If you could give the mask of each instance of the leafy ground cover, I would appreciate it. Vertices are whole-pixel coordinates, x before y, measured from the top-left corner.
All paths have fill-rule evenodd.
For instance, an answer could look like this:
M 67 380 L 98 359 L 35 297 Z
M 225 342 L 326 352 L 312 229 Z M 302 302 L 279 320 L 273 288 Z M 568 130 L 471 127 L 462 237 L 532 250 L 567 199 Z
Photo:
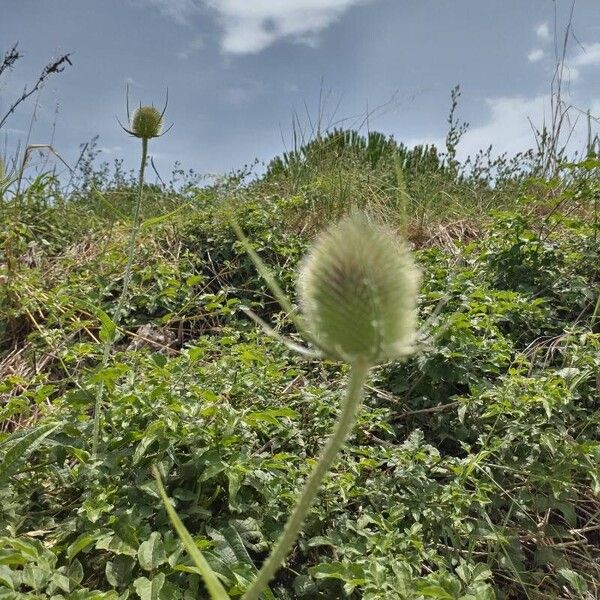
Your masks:
M 135 189 L 131 182 L 98 180 L 66 195 L 50 175 L 40 177 L 19 194 L 4 193 L 0 231 L 0 504 L 0 598 L 169 600 L 205 597 L 200 578 L 169 523 L 150 470 L 157 465 L 178 512 L 233 598 L 242 594 L 282 528 L 336 414 L 347 371 L 336 362 L 302 360 L 248 319 L 242 308 L 250 307 L 280 331 L 295 335 L 227 221 L 232 206 L 255 248 L 293 298 L 298 264 L 319 227 L 357 205 L 409 235 L 424 277 L 418 308 L 429 333 L 412 359 L 374 370 L 359 423 L 314 506 L 291 556 L 264 598 L 439 599 L 600 598 L 600 415 L 599 244 L 595 208 L 600 188 L 594 160 L 558 181 L 513 172 L 491 181 L 479 171 L 467 176 L 431 149 L 408 150 L 382 138 L 340 132 L 272 162 L 265 175 L 245 185 L 237 175 L 214 186 L 189 185 L 180 190 L 147 186 L 132 280 L 114 353 L 106 367 L 101 367 L 103 342 L 110 333 L 109 314 L 120 293 Z M 102 435 L 97 460 L 89 453 L 95 390 L 101 381 L 105 390 Z

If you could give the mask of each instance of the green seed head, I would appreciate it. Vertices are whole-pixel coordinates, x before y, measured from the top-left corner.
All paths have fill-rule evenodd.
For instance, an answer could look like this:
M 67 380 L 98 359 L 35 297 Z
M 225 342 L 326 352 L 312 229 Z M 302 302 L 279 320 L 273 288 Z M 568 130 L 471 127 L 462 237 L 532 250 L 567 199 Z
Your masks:
M 134 112 L 131 124 L 131 133 L 137 137 L 144 139 L 148 139 L 160 136 L 162 130 L 163 116 L 154 106 L 141 106 Z
M 0 184 L 5 178 L 5 171 L 4 162 L 1 156 L 0 157 Z
M 416 301 L 419 283 L 419 274 L 408 251 L 392 232 L 370 222 L 364 214 L 352 214 L 326 230 L 318 239 L 302 267 L 298 285 L 301 305 L 309 332 L 320 346 L 331 356 L 351 363 L 362 361 L 375 365 L 409 353 L 416 330 Z

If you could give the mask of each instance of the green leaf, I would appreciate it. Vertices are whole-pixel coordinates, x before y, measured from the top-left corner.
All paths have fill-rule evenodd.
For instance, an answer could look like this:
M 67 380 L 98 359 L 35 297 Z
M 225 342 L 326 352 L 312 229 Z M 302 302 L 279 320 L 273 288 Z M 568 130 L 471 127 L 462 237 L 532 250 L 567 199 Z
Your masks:
M 13 571 L 5 565 L 0 565 L 0 586 L 4 586 L 14 590 Z
M 67 557 L 69 561 L 73 559 L 80 552 L 86 549 L 98 539 L 100 535 L 89 533 L 84 533 L 79 536 L 69 547 L 67 551 Z
M 141 544 L 138 550 L 138 560 L 140 565 L 144 570 L 153 571 L 161 565 L 166 562 L 166 555 L 162 539 L 160 533 L 156 532 L 152 532 L 149 539 Z
M 151 227 L 161 223 L 168 220 L 180 212 L 188 206 L 183 205 L 178 208 L 166 214 L 155 217 L 150 218 L 141 223 L 140 227 L 143 229 Z
M 117 326 L 107 313 L 100 309 L 96 307 L 96 312 L 98 317 L 101 322 L 101 326 L 99 334 L 99 337 L 102 342 L 106 344 L 112 343 L 115 341 L 117 332 Z
M 584 577 L 578 573 L 570 569 L 566 568 L 562 568 L 557 571 L 571 586 L 575 591 L 582 595 L 586 593 L 588 588 L 587 583 Z
M 118 555 L 111 561 L 107 562 L 105 570 L 106 577 L 111 586 L 116 587 L 126 587 L 131 581 L 132 574 L 135 566 L 135 560 L 131 557 L 123 555 Z
M 63 573 L 57 571 L 53 575 L 49 587 L 66 593 L 70 592 L 72 586 L 68 576 Z
M 0 488 L 7 484 L 9 480 L 18 470 L 23 461 L 37 448 L 40 446 L 44 439 L 54 432 L 58 428 L 59 424 L 47 424 L 32 430 L 19 438 L 6 452 L 0 464 Z
M 274 408 L 261 411 L 248 413 L 245 417 L 246 421 L 251 424 L 261 422 L 265 422 L 274 425 L 279 425 L 281 419 L 297 419 L 299 416 L 297 412 L 288 408 Z
M 137 594 L 141 600 L 159 600 L 161 591 L 165 582 L 165 576 L 163 573 L 159 573 L 150 580 L 148 578 L 144 577 L 137 578 L 134 582 L 134 587 Z
M 83 569 L 82 565 L 79 560 L 75 560 L 67 567 L 67 575 L 71 583 L 72 583 L 71 588 L 78 586 L 82 582 L 84 575 Z
M 431 598 L 436 598 L 444 600 L 454 600 L 454 597 L 450 594 L 443 588 L 439 586 L 435 585 L 430 585 L 419 588 L 419 591 L 423 596 Z
M 216 553 L 219 557 L 228 567 L 232 567 L 234 571 L 239 572 L 235 567 L 240 564 L 248 567 L 248 571 L 253 574 L 257 574 L 257 570 L 244 544 L 238 528 L 239 524 L 231 520 L 229 525 L 221 531 L 210 529 L 208 532 L 210 536 L 216 543 Z M 275 600 L 275 597 L 269 587 L 260 594 L 267 600 Z
M 154 466 L 153 471 L 155 477 L 158 490 L 166 510 L 172 523 L 183 543 L 187 551 L 200 572 L 210 596 L 212 600 L 230 600 L 229 596 L 223 587 L 221 583 L 200 551 L 195 544 L 193 539 L 179 518 L 168 497 L 165 490 L 157 468 Z

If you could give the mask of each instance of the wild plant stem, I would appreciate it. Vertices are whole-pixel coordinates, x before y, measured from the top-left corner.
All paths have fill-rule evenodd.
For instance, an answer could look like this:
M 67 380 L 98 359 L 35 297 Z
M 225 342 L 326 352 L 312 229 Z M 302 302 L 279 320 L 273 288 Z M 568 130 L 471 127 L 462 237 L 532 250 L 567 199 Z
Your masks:
M 325 446 L 317 463 L 305 484 L 303 491 L 280 537 L 268 558 L 260 570 L 256 578 L 243 596 L 241 600 L 257 600 L 265 589 L 285 559 L 297 537 L 307 513 L 311 506 L 317 494 L 324 477 L 330 469 L 337 455 L 354 425 L 362 400 L 365 380 L 370 366 L 363 362 L 352 365 L 350 373 L 350 379 L 339 417 L 332 434 Z
M 112 321 L 118 329 L 118 327 L 121 315 L 128 292 L 129 285 L 131 278 L 136 241 L 139 230 L 140 220 L 140 212 L 143 196 L 143 189 L 144 179 L 147 157 L 148 139 L 142 137 L 142 153 L 138 183 L 138 195 L 134 210 L 132 227 L 129 239 L 128 247 L 127 260 L 121 293 L 117 304 L 112 316 Z M 94 417 L 92 441 L 92 459 L 97 457 L 100 429 L 100 421 L 102 409 L 102 404 L 104 388 L 104 383 L 100 381 L 97 388 L 94 410 Z M 114 343 L 114 339 L 109 339 L 104 344 L 102 361 L 101 365 L 103 369 L 107 366 Z

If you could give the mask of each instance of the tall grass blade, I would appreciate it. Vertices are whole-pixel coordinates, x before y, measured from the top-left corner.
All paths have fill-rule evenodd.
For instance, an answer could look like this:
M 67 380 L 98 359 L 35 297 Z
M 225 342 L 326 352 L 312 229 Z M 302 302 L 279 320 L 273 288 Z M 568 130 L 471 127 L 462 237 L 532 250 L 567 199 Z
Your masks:
M 161 479 L 158 469 L 154 467 L 153 472 L 157 485 L 159 493 L 172 524 L 193 561 L 200 572 L 210 596 L 211 600 L 231 600 L 229 596 L 214 572 L 194 542 L 190 534 L 183 523 L 178 516 L 169 499 Z

